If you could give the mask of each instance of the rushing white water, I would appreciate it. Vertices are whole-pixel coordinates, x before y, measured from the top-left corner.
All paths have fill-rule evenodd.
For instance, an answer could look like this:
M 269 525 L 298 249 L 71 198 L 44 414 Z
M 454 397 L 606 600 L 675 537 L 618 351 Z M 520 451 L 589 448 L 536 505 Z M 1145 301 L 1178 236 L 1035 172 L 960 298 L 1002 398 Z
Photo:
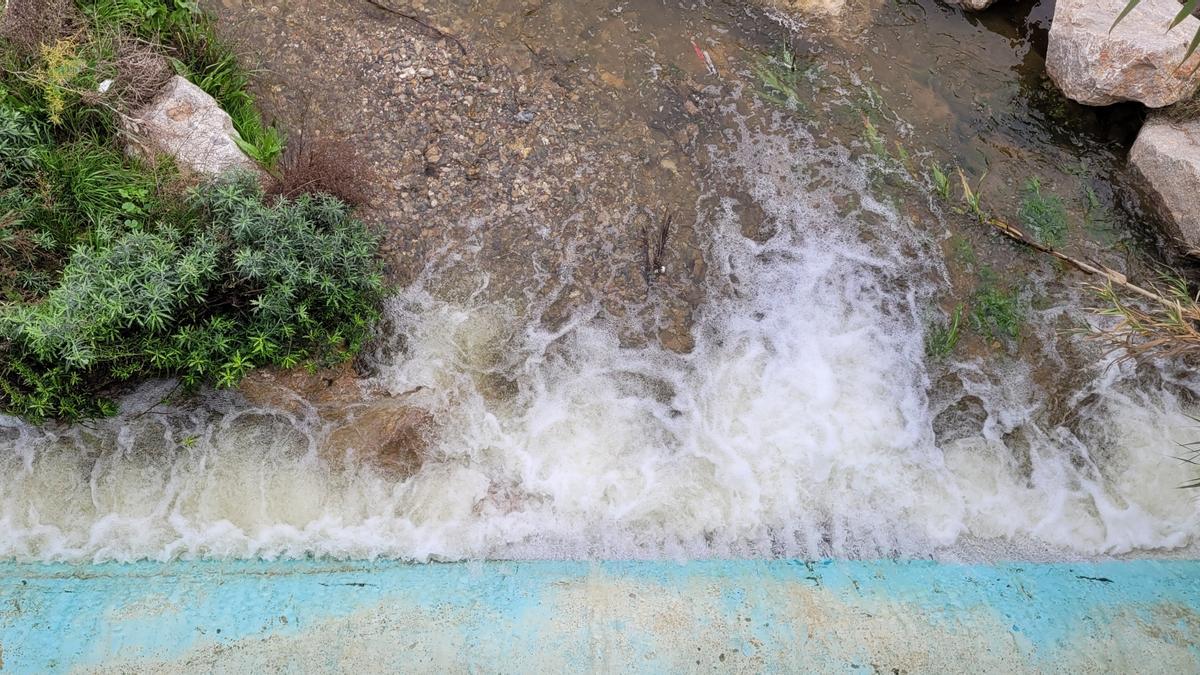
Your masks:
M 191 409 L 99 422 L 94 427 L 41 432 L 0 418 L 0 556 L 44 560 L 167 558 L 178 556 L 387 556 L 422 560 L 490 557 L 935 556 L 947 558 L 1072 557 L 1188 549 L 1200 536 L 1200 521 L 1192 494 L 1174 488 L 1185 474 L 1170 456 L 1195 426 L 1179 393 L 1188 387 L 1138 384 L 1133 366 L 1092 363 L 1068 408 L 1079 418 L 1073 425 L 1038 423 L 1039 389 L 1018 361 L 972 359 L 951 366 L 987 415 L 981 429 L 959 423 L 938 447 L 933 420 L 949 402 L 934 401 L 923 349 L 923 319 L 939 270 L 925 262 L 938 254 L 913 226 L 870 198 L 864 176 L 843 150 L 817 151 L 810 140 L 746 136 L 724 169 L 746 176 L 752 196 L 780 225 L 779 234 L 762 246 L 741 237 L 728 204 L 707 215 L 715 233 L 712 300 L 698 323 L 696 351 L 683 357 L 657 348 L 624 349 L 606 322 L 586 316 L 554 334 L 524 326 L 501 308 L 449 305 L 414 287 L 394 300 L 389 310 L 407 350 L 377 363 L 377 384 L 430 411 L 439 423 L 420 471 L 406 479 L 391 478 L 364 465 L 336 463 L 320 451 L 327 430 L 282 412 L 239 407 L 235 396 L 214 394 Z M 517 381 L 520 393 L 508 398 L 488 394 L 492 374 Z M 857 194 L 861 208 L 839 218 L 835 198 Z M 163 392 L 151 386 L 127 405 L 136 411 Z

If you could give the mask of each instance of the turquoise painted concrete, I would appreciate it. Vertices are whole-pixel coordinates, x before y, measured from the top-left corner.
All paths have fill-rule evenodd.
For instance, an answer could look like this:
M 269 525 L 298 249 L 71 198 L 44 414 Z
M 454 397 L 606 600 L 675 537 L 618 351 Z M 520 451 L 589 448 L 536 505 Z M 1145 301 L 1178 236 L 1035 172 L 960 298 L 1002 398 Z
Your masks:
M 1200 672 L 1200 561 L 1136 561 L 1081 564 L 953 565 L 919 561 L 829 562 L 755 561 L 667 562 L 500 562 L 418 565 L 385 562 L 259 561 L 209 561 L 87 566 L 0 564 L 0 673 L 85 672 L 261 672 L 645 672 L 935 672 L 1003 669 L 1007 672 Z

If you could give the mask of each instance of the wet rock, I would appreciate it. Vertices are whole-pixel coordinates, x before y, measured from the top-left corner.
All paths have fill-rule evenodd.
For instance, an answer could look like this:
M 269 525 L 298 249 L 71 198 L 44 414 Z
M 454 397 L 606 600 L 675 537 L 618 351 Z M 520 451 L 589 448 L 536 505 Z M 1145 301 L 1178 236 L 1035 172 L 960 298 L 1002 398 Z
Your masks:
M 365 399 L 368 395 L 359 385 L 354 369 L 349 362 L 336 368 L 323 370 L 313 373 L 300 369 L 287 370 L 265 369 L 254 370 L 239 384 L 239 389 L 248 402 L 255 406 L 283 410 L 298 417 L 304 417 L 313 411 L 320 415 L 341 417 L 335 412 Z
M 788 11 L 798 12 L 803 14 L 822 15 L 834 16 L 842 13 L 846 5 L 846 0 L 783 0 L 781 4 Z
M 195 174 L 212 175 L 235 169 L 257 170 L 257 166 L 238 146 L 235 139 L 240 139 L 230 117 L 211 96 L 182 76 L 174 76 L 151 102 L 123 122 L 127 130 L 136 140 L 130 144 L 130 150 L 151 160 L 160 155 L 172 156 L 183 171 Z
M 988 414 L 981 399 L 973 395 L 964 395 L 957 401 L 938 414 L 933 421 L 933 429 L 938 445 L 944 445 L 963 438 L 970 438 L 980 435 L 987 420 Z
M 420 468 L 429 433 L 434 427 L 433 417 L 428 411 L 393 400 L 385 399 L 364 404 L 350 411 L 343 423 L 330 433 L 327 443 L 327 452 L 331 457 L 343 456 L 352 461 L 371 465 L 394 476 L 410 476 Z
M 1152 116 L 1141 129 L 1130 153 L 1130 163 L 1142 180 L 1151 205 L 1166 228 L 1168 235 L 1180 241 L 1191 251 L 1200 251 L 1200 187 L 1200 120 L 1177 122 L 1162 116 Z
M 351 364 L 347 363 L 337 368 L 310 373 L 299 369 L 284 371 L 269 369 L 252 372 L 240 385 L 241 392 L 252 405 L 284 411 L 302 419 L 307 419 L 330 431 L 320 449 L 323 455 L 333 461 L 344 461 L 351 464 L 366 464 L 396 477 L 409 476 L 418 469 L 431 432 L 435 426 L 432 413 L 411 404 L 406 395 L 390 396 L 386 392 L 370 390 L 362 384 Z
M 1112 23 L 1126 5 L 1126 0 L 1058 0 L 1050 32 L 1046 61 L 1048 73 L 1065 95 L 1078 102 L 1090 105 L 1107 105 L 1123 101 L 1138 101 L 1155 109 L 1193 96 L 1200 84 L 1200 75 L 1193 72 L 1200 63 L 1200 52 L 1181 65 L 1189 41 L 1200 26 L 1200 20 L 1190 17 L 1168 32 L 1166 28 L 1181 6 L 1174 0 L 1144 0 L 1113 29 Z
M 764 243 L 773 237 L 777 231 L 777 225 L 753 199 L 747 194 L 741 194 L 733 206 L 734 213 L 737 218 L 742 235 L 758 243 Z

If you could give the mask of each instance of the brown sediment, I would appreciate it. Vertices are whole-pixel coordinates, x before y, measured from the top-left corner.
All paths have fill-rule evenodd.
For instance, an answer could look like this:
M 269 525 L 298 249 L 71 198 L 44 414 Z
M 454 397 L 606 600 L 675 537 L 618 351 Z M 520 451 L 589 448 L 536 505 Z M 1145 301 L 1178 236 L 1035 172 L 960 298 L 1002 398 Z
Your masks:
M 685 115 L 648 120 L 613 104 L 615 96 L 637 96 L 613 86 L 614 77 L 583 76 L 573 67 L 554 65 L 556 59 L 527 36 L 528 47 L 417 7 L 409 13 L 468 44 L 466 51 L 438 34 L 415 29 L 412 22 L 366 2 L 279 5 L 269 9 L 231 1 L 216 8 L 224 31 L 253 50 L 247 54 L 261 70 L 258 85 L 262 107 L 288 129 L 301 130 L 307 143 L 336 139 L 358 148 L 375 180 L 364 216 L 380 225 L 385 234 L 384 255 L 391 278 L 404 285 L 423 273 L 434 291 L 448 299 L 500 303 L 553 327 L 584 307 L 593 306 L 616 320 L 631 343 L 643 343 L 661 334 L 672 349 L 689 350 L 692 311 L 703 298 L 702 280 L 706 270 L 694 226 L 698 176 L 694 158 L 697 124 Z M 661 213 L 669 207 L 675 213 L 670 241 L 662 253 L 662 272 L 652 295 L 643 274 L 644 242 L 637 217 L 644 212 Z M 681 99 L 674 89 L 654 95 Z

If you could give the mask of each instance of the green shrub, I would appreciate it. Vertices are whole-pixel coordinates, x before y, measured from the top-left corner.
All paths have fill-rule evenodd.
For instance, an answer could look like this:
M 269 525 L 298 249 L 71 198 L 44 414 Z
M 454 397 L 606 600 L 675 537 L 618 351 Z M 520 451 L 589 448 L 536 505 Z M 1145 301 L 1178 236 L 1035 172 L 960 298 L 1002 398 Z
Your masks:
M 169 163 L 161 163 L 158 169 L 150 169 L 109 145 L 103 145 L 89 137 L 57 143 L 44 140 L 53 134 L 44 130 L 29 116 L 0 104 L 0 214 L 5 226 L 0 229 L 0 301 L 42 295 L 73 246 L 99 227 L 136 227 L 145 222 L 169 219 L 175 204 L 162 198 L 162 186 L 174 176 Z
M 255 177 L 241 175 L 192 193 L 188 203 L 205 226 L 190 232 L 167 225 L 154 230 L 99 228 L 92 243 L 77 244 L 57 286 L 38 303 L 17 305 L 0 312 L 0 408 L 36 420 L 54 418 L 74 419 L 110 412 L 113 406 L 100 395 L 115 384 L 156 376 L 177 376 L 186 387 L 206 383 L 232 387 L 254 366 L 333 363 L 357 352 L 369 335 L 383 289 L 376 256 L 377 240 L 363 224 L 350 216 L 348 207 L 332 197 L 307 195 L 267 206 Z
M 249 93 L 247 76 L 193 3 L 164 0 L 78 0 L 84 17 L 76 16 L 69 37 L 34 38 L 38 32 L 26 29 L 27 43 L 0 42 L 0 334 L 0 410 L 38 421 L 49 418 L 72 420 L 114 412 L 115 404 L 105 398 L 121 385 L 152 377 L 177 377 L 187 388 L 207 383 L 232 387 L 254 366 L 330 365 L 359 351 L 376 317 L 383 289 L 375 236 L 335 197 L 320 192 L 336 180 L 265 198 L 256 176 L 235 174 L 188 192 L 167 157 L 148 165 L 126 155 L 115 119 L 156 91 L 169 72 L 160 55 L 165 48 L 175 65 L 227 108 L 246 141 L 243 149 L 268 165 L 282 150 L 282 136 L 262 122 Z M 96 84 L 118 73 L 133 73 L 105 93 Z

